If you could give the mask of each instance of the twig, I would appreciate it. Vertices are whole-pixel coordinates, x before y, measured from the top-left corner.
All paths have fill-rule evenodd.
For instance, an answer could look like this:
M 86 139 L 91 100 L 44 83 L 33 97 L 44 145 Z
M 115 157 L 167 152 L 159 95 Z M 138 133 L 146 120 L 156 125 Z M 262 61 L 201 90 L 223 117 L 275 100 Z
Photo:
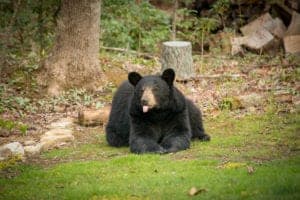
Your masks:
M 178 79 L 177 82 L 182 82 L 195 81 L 199 81 L 201 79 L 213 79 L 226 78 L 230 78 L 234 79 L 239 78 L 243 78 L 247 77 L 246 75 L 242 74 L 213 74 L 211 75 L 201 75 L 193 77 L 186 79 Z
M 256 69 L 257 68 L 272 67 L 281 67 L 283 68 L 294 67 L 298 64 L 294 63 L 291 63 L 293 64 L 268 64 L 254 65 L 250 65 L 240 66 L 243 68 L 242 71 L 242 72 L 247 74 L 248 73 L 252 70 Z

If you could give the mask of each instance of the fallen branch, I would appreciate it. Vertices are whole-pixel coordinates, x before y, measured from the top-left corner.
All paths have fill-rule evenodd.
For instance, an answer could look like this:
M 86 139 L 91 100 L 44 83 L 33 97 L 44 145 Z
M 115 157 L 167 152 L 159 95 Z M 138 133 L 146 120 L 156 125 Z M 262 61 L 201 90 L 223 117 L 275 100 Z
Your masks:
M 186 79 L 179 79 L 175 81 L 180 82 L 196 81 L 199 81 L 201 79 L 218 79 L 227 78 L 232 79 L 243 78 L 247 77 L 246 75 L 242 74 L 214 74 L 210 75 L 201 75 L 193 77 Z
M 242 69 L 243 67 L 242 72 L 245 74 L 249 73 L 250 71 L 255 69 L 258 68 L 273 67 L 279 67 L 283 68 L 294 67 L 298 64 L 294 63 L 292 64 L 269 64 L 253 65 L 249 65 L 241 66 Z
M 115 51 L 127 53 L 134 54 L 138 56 L 144 57 L 145 58 L 157 60 L 157 57 L 150 55 L 146 53 L 142 53 L 137 51 L 127 49 L 112 47 L 106 47 L 102 46 L 99 48 L 106 50 Z

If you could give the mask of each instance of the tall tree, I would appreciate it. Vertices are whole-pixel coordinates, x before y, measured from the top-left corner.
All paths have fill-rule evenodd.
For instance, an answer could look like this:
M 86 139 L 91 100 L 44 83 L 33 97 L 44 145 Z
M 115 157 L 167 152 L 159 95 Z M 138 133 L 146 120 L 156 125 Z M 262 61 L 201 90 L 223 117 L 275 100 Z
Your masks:
M 103 75 L 101 72 L 98 56 L 99 48 L 101 0 L 61 0 L 61 8 L 57 23 L 57 34 L 55 43 L 51 54 L 45 61 L 43 69 L 44 69 L 41 80 L 47 85 L 47 90 L 49 95 L 58 95 L 66 89 L 77 87 L 92 90 L 97 89 L 103 82 Z

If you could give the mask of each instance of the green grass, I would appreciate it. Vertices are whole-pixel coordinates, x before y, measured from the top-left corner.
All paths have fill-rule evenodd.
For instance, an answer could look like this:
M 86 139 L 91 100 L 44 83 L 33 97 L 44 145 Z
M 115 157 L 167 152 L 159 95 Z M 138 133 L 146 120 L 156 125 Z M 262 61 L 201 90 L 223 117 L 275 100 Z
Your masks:
M 300 184 L 299 180 L 300 176 L 299 159 L 295 158 L 291 159 L 279 160 L 260 165 L 254 165 L 255 172 L 249 175 L 245 166 L 230 168 L 220 168 L 216 162 L 205 160 L 197 160 L 181 161 L 168 159 L 168 156 L 150 155 L 141 156 L 135 155 L 129 155 L 125 157 L 112 159 L 104 162 L 100 161 L 73 162 L 54 166 L 46 169 L 29 166 L 22 167 L 22 174 L 17 178 L 9 180 L 1 180 L 1 198 L 6 199 L 88 199 L 92 198 L 99 199 L 104 198 L 111 199 L 142 199 L 146 198 L 153 199 L 185 199 L 189 197 L 188 192 L 191 187 L 195 187 L 208 190 L 194 198 L 209 199 L 295 199 L 300 197 Z
M 223 112 L 220 116 L 205 121 L 206 131 L 212 135 L 212 141 L 203 143 L 196 141 L 192 142 L 191 148 L 185 151 L 166 155 L 136 155 L 129 153 L 128 148 L 112 148 L 106 144 L 103 133 L 100 137 L 96 130 L 89 134 L 95 142 L 91 142 L 45 153 L 40 157 L 45 164 L 23 164 L 10 167 L 8 172 L 4 170 L 0 179 L 0 199 L 300 199 L 300 168 L 299 141 L 300 119 L 298 114 L 278 114 L 268 111 L 263 114 L 239 116 L 235 114 Z M 193 187 L 206 190 L 195 196 L 189 196 L 187 192 Z M 15 173 L 14 177 L 5 176 L 5 172 Z M 249 172 L 249 168 L 254 169 L 254 172 Z

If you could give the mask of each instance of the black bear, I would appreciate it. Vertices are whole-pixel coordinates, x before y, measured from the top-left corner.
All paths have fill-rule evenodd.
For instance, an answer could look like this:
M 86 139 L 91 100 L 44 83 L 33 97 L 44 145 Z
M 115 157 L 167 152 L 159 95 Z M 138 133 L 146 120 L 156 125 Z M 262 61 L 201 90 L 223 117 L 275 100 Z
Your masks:
M 202 122 L 202 118 L 200 110 L 177 89 L 173 84 L 175 77 L 175 72 L 171 69 L 166 69 L 161 76 L 157 75 L 152 75 L 143 77 L 136 72 L 129 73 L 128 78 L 118 89 L 113 98 L 111 112 L 109 117 L 109 121 L 106 127 L 106 138 L 108 143 L 112 146 L 121 147 L 119 146 L 129 146 L 132 153 L 164 153 L 175 152 L 189 148 L 191 139 L 197 138 L 204 141 L 210 140 L 210 136 L 205 133 Z

